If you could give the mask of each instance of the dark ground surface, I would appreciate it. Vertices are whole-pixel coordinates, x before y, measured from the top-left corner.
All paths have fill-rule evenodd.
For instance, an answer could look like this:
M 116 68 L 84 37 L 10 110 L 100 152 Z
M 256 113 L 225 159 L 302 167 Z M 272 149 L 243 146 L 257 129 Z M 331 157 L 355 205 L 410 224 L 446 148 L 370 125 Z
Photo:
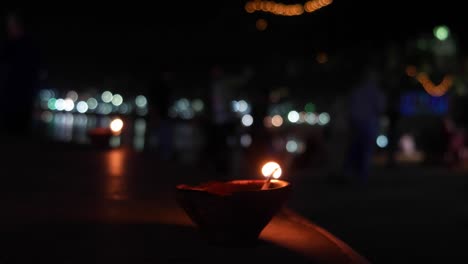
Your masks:
M 465 247 L 468 243 L 468 200 L 467 175 L 461 172 L 450 172 L 446 168 L 407 166 L 393 169 L 375 168 L 369 186 L 364 187 L 328 184 L 312 172 L 306 172 L 302 175 L 297 175 L 296 190 L 289 206 L 343 240 L 374 263 L 465 263 L 468 259 Z
M 170 190 L 177 183 L 203 180 L 211 177 L 204 166 L 179 164 L 175 162 L 161 162 L 153 155 L 123 149 L 110 151 L 39 143 L 27 146 L 10 141 L 2 145 L 8 157 L 2 163 L 1 204 L 4 212 L 0 230 L 0 263 L 31 263 L 44 260 L 56 263 L 188 263 L 199 260 L 205 262 L 216 262 L 228 256 L 229 263 L 241 261 L 246 257 L 235 250 L 217 251 L 209 256 L 205 252 L 211 252 L 208 245 L 193 245 L 195 232 L 182 223 L 176 226 L 163 221 L 159 224 L 152 223 L 151 203 Z M 376 168 L 367 187 L 329 183 L 318 170 L 304 170 L 289 176 L 288 180 L 293 183 L 294 191 L 288 206 L 331 232 L 374 263 L 464 263 L 468 260 L 465 249 L 468 242 L 468 192 L 466 175 L 462 173 L 452 173 L 445 169 L 415 166 L 392 169 Z M 255 256 L 256 261 L 280 259 L 284 257 L 290 263 L 302 263 L 304 259 L 288 251 L 263 242 L 257 249 Z M 134 203 L 135 210 L 126 212 L 125 219 L 115 209 L 130 202 Z

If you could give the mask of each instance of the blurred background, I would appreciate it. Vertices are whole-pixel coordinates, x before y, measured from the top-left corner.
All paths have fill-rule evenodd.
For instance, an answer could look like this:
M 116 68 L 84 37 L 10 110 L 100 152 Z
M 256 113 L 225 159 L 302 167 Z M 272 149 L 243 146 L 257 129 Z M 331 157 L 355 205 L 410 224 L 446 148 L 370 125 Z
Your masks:
M 21 175 L 36 174 L 35 180 L 8 179 L 15 176 L 2 175 L 6 183 L 3 192 L 11 202 L 18 193 L 28 196 L 40 190 L 46 195 L 55 193 L 78 200 L 103 194 L 109 200 L 130 200 L 157 192 L 153 187 L 161 182 L 194 182 L 204 179 L 258 178 L 260 162 L 273 158 L 283 165 L 286 178 L 296 185 L 289 206 L 330 231 L 375 263 L 408 263 L 436 258 L 462 257 L 468 229 L 467 192 L 468 148 L 466 140 L 468 85 L 468 38 L 463 23 L 464 9 L 454 2 L 402 1 L 286 0 L 282 2 L 251 0 L 225 2 L 167 1 L 144 5 L 113 3 L 109 6 L 61 5 L 50 7 L 2 6 L 0 67 L 1 140 L 5 156 L 5 171 Z M 108 181 L 94 176 L 102 171 L 124 177 Z

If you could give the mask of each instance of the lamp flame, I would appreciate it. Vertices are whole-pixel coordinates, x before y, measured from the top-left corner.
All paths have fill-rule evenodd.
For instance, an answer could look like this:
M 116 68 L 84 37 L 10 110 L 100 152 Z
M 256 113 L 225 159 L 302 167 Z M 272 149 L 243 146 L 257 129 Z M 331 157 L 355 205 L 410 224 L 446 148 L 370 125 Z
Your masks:
M 112 131 L 112 132 L 116 133 L 120 133 L 123 127 L 123 121 L 119 118 L 115 119 L 110 123 L 110 128 Z
M 268 162 L 264 165 L 263 166 L 261 171 L 262 171 L 263 176 L 267 178 L 272 177 L 275 179 L 276 179 L 280 178 L 282 174 L 282 170 L 279 164 L 275 162 L 271 161 L 269 162 Z

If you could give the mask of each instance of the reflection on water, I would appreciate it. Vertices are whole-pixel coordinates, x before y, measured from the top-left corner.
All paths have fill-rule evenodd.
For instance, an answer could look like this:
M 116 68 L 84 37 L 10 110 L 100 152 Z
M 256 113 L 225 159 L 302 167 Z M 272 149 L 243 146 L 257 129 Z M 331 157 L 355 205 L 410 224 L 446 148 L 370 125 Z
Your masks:
M 123 200 L 128 199 L 128 181 L 127 176 L 128 176 L 125 172 L 125 161 L 126 153 L 124 149 L 113 149 L 107 153 L 106 159 L 107 163 L 107 170 L 105 182 L 105 194 L 107 199 L 114 200 Z
M 90 114 L 77 114 L 45 111 L 40 114 L 41 127 L 41 132 L 47 137 L 60 142 L 69 142 L 81 144 L 89 144 L 88 131 L 95 128 L 109 127 L 113 119 L 108 116 L 102 116 Z M 133 142 L 129 144 L 139 151 L 143 150 L 145 146 L 146 123 L 146 119 L 142 118 L 139 118 L 134 121 L 131 119 L 125 119 L 125 126 L 131 127 L 134 126 L 134 131 L 128 130 L 133 135 L 128 135 L 129 138 L 133 137 Z M 112 137 L 109 143 L 111 147 L 119 147 L 122 143 L 122 137 Z
M 134 129 L 133 147 L 138 151 L 142 151 L 144 149 L 145 145 L 146 125 L 146 120 L 143 118 L 139 118 L 135 120 Z
M 53 132 L 54 137 L 60 140 L 65 141 L 70 141 L 72 140 L 73 132 L 73 128 L 74 118 L 73 114 L 67 113 L 65 114 L 59 113 L 54 116 L 52 123 L 53 122 L 54 123 Z
M 121 144 L 121 137 L 119 136 L 114 136 L 110 139 L 109 143 L 111 147 L 116 148 L 120 146 Z
M 91 144 L 87 134 L 91 129 L 98 128 L 109 127 L 114 117 L 89 114 L 82 114 L 44 111 L 40 114 L 41 128 L 42 133 L 47 137 L 60 142 L 69 142 L 81 144 Z M 158 148 L 158 143 L 154 137 L 159 136 L 158 127 L 150 127 L 146 118 L 140 117 L 133 118 L 129 117 L 123 118 L 124 126 L 123 135 L 112 137 L 109 142 L 110 146 L 114 148 L 121 146 L 129 146 L 136 151 L 142 151 L 148 148 Z M 183 122 L 179 123 L 175 122 L 173 130 L 174 136 L 173 148 L 184 161 L 191 162 L 196 160 L 204 144 L 200 126 Z M 149 138 L 154 140 L 146 140 Z

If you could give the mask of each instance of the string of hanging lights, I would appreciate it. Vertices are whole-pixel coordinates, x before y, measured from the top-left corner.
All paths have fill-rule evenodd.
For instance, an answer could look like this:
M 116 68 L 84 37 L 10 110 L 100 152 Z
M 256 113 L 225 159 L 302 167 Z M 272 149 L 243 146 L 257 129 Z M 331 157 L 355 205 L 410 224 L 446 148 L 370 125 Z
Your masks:
M 304 14 L 304 12 L 309 13 L 313 12 L 326 6 L 332 3 L 334 0 L 310 0 L 303 4 L 299 3 L 295 4 L 286 4 L 278 2 L 270 1 L 257 0 L 253 0 L 246 3 L 245 8 L 246 12 L 250 13 L 259 12 L 265 12 L 270 13 L 275 15 L 286 16 L 298 16 Z

